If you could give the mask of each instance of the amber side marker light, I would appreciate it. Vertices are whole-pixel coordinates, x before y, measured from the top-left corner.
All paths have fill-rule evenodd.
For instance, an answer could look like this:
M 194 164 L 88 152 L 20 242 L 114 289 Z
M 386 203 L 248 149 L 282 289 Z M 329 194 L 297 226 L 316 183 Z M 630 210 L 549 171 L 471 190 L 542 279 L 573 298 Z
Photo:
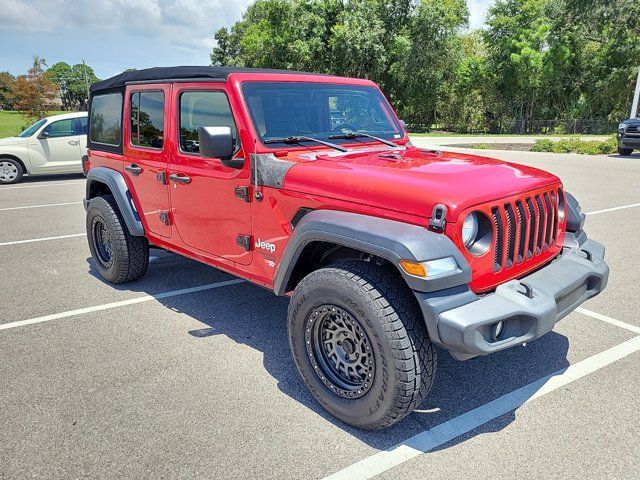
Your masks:
M 401 266 L 405 272 L 411 275 L 424 278 L 427 276 L 427 271 L 423 264 L 407 260 L 401 260 L 400 263 Z

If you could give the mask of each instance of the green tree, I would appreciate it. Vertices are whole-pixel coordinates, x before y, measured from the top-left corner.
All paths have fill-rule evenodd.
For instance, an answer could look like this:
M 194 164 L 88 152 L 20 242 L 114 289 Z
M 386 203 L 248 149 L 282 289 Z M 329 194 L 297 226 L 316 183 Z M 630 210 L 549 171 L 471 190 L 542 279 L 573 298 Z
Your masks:
M 50 67 L 47 71 L 47 75 L 59 86 L 61 96 L 65 109 L 77 109 L 86 108 L 88 97 L 88 87 L 98 80 L 92 68 L 84 64 L 78 64 L 71 66 L 64 62 L 59 62 Z
M 14 93 L 16 78 L 10 73 L 6 71 L 0 73 L 0 108 L 7 110 L 9 110 L 13 108 L 15 101 L 15 91 Z

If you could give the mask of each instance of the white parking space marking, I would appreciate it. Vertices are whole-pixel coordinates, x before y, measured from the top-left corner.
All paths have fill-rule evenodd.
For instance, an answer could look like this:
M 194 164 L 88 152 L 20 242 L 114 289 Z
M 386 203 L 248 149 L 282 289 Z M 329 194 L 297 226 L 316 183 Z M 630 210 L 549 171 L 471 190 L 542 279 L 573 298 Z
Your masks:
M 62 206 L 69 205 L 82 204 L 82 201 L 77 201 L 75 202 L 56 203 L 48 204 L 34 205 L 14 207 L 0 208 L 0 211 L 7 211 L 27 209 L 42 208 L 47 207 Z
M 369 479 L 448 442 L 485 424 L 527 403 L 554 391 L 640 350 L 640 336 L 637 336 L 605 351 L 592 356 L 555 373 L 502 396 L 484 405 L 418 434 L 387 450 L 379 452 L 325 478 L 333 480 L 346 480 Z
M 195 287 L 171 291 L 153 295 L 147 295 L 131 299 L 90 307 L 73 310 L 30 319 L 12 322 L 4 324 L 0 324 L 0 330 L 4 330 L 61 319 L 72 317 L 94 312 L 100 311 L 157 300 L 184 295 L 192 293 L 210 290 L 246 282 L 240 279 L 226 281 Z
M 31 239 L 12 241 L 0 243 L 0 246 L 7 246 L 21 244 L 39 242 L 62 239 L 86 236 L 86 233 L 80 233 L 76 234 L 64 235 L 61 236 L 47 237 Z
M 590 317 L 630 331 L 640 335 L 640 327 L 626 323 L 604 315 L 586 309 L 579 306 L 575 311 L 579 313 Z
M 610 212 L 620 210 L 631 208 L 640 207 L 640 203 L 634 203 L 636 204 L 632 204 L 615 207 L 610 208 L 591 212 L 587 212 L 586 215 L 590 216 L 593 215 Z
M 20 189 L 37 188 L 50 187 L 70 185 L 83 185 L 87 182 L 84 180 L 79 180 L 74 182 L 60 182 L 56 183 L 36 184 L 32 185 L 10 186 L 4 186 L 0 188 L 0 192 L 7 190 Z

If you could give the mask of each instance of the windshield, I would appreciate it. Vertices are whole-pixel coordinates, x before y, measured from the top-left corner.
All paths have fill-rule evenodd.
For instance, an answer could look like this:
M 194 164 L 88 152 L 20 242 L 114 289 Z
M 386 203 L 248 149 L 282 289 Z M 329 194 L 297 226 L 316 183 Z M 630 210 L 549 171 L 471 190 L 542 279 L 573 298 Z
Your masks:
M 255 128 L 262 142 L 271 144 L 288 137 L 309 137 L 339 143 L 372 140 L 365 137 L 350 137 L 340 138 L 336 135 L 352 132 L 360 132 L 386 139 L 401 139 L 404 134 L 389 104 L 376 88 L 369 86 L 295 82 L 251 83 L 242 84 L 243 93 Z
M 24 137 L 23 138 L 32 136 L 40 127 L 46 123 L 46 119 L 41 119 L 29 127 L 17 136 L 22 137 Z

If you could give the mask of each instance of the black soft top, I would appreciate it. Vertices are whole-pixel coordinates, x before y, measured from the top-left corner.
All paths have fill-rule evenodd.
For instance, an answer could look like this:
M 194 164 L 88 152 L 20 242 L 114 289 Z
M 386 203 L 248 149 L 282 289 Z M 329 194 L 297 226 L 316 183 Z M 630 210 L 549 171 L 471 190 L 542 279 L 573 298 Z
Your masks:
M 155 67 L 146 69 L 127 71 L 115 76 L 93 84 L 90 88 L 91 92 L 121 88 L 131 82 L 143 82 L 196 79 L 205 79 L 213 81 L 226 81 L 229 75 L 233 73 L 250 73 L 309 74 L 308 72 L 300 72 L 284 70 L 260 69 L 233 67 L 207 66 L 176 66 L 174 67 Z

